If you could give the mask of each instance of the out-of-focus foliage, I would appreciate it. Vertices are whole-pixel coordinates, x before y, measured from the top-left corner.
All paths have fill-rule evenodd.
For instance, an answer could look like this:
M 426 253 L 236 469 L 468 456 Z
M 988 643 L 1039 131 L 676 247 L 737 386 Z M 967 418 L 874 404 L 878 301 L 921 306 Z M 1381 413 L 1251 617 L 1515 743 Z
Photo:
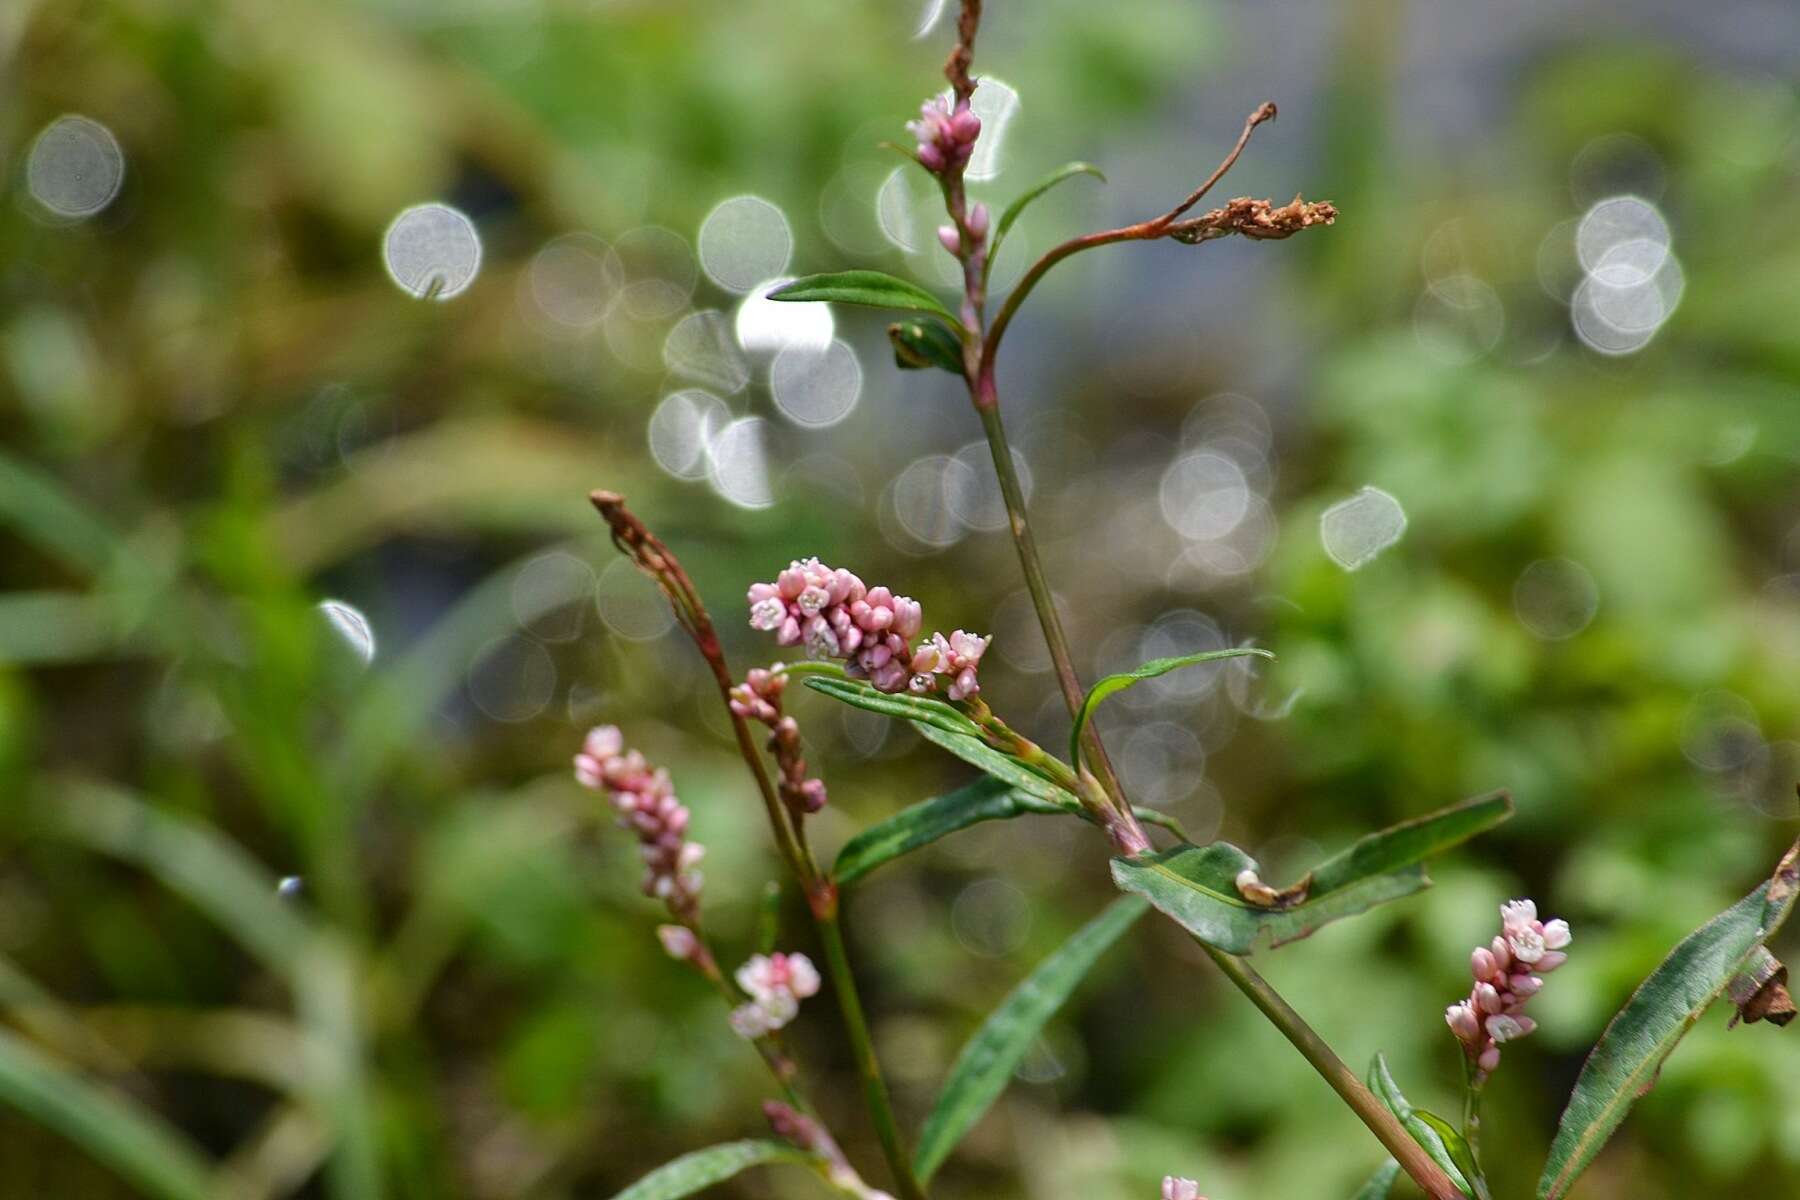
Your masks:
M 715 995 L 661 956 L 630 850 L 566 770 L 582 729 L 604 718 L 672 769 L 708 854 L 708 921 L 734 953 L 751 951 L 770 854 L 755 801 L 688 647 L 598 531 L 585 491 L 617 489 L 686 559 L 744 668 L 771 656 L 736 619 L 746 583 L 811 552 L 920 598 L 932 624 L 994 632 L 986 697 L 1048 746 L 1068 736 L 955 379 L 892 369 L 880 316 L 841 310 L 834 328 L 861 365 L 820 388 L 770 358 L 784 327 L 696 267 L 714 205 L 750 193 L 785 213 L 793 273 L 866 267 L 941 286 L 948 266 L 880 147 L 936 85 L 944 31 L 911 40 L 927 4 L 833 0 L 9 0 L 0 13 L 0 873 L 0 990 L 10 1062 L 73 1071 L 164 1133 L 114 1127 L 111 1166 L 12 1107 L 0 1112 L 0 1196 L 176 1194 L 194 1159 L 217 1162 L 229 1195 L 594 1197 L 687 1150 L 760 1135 L 760 1067 L 727 1030 Z M 1121 247 L 1061 267 L 1010 336 L 1000 380 L 1046 553 L 1088 676 L 1253 638 L 1277 663 L 1177 673 L 1122 695 L 1097 717 L 1135 797 L 1247 848 L 1281 881 L 1364 832 L 1502 786 L 1520 816 L 1437 866 L 1437 888 L 1266 956 L 1262 969 L 1353 1063 L 1384 1051 L 1418 1105 L 1453 1107 L 1458 1053 L 1440 1018 L 1499 899 L 1529 892 L 1574 923 L 1578 948 L 1488 1091 L 1483 1145 L 1496 1196 L 1528 1195 L 1587 1045 L 1670 946 L 1756 883 L 1793 832 L 1799 755 L 1800 147 L 1795 14 L 1747 1 L 1625 22 L 1599 5 L 1196 4 L 1188 0 L 992 0 L 977 62 L 1021 97 L 981 196 L 997 206 L 1067 159 L 1096 162 L 1110 180 L 1049 193 L 1010 232 L 997 286 L 1058 236 L 1163 210 L 1204 172 L 1258 101 L 1281 103 L 1226 190 L 1335 200 L 1338 226 L 1287 244 Z M 1080 988 L 933 1185 L 936 1197 L 1147 1197 L 1165 1172 L 1199 1178 L 1214 1199 L 1351 1195 L 1382 1154 L 1294 1053 L 1165 923 L 1143 923 Z M 970 1031 L 1111 896 L 1102 839 L 1079 821 L 1036 817 L 975 826 L 857 883 L 846 916 L 903 1116 L 916 1129 Z M 1710 1015 L 1582 1182 L 1582 1195 L 1640 1200 L 1800 1188 L 1800 1040 Z M 1600 355 L 1575 334 L 1573 221 L 1616 194 L 1638 194 L 1664 219 L 1681 274 L 1635 353 Z M 817 822 L 822 849 L 970 774 L 910 732 L 793 689 L 834 801 Z M 465 212 L 481 236 L 480 273 L 442 303 L 409 296 L 383 270 L 383 233 L 403 208 L 436 201 Z M 94 216 L 60 220 L 32 195 L 35 139 L 64 113 L 104 125 L 125 164 L 117 196 Z M 849 1154 L 880 1178 L 830 1005 L 813 1002 L 794 1031 Z M 1404 532 L 1354 573 L 1325 553 L 1320 514 L 1369 485 L 1399 502 Z M 719 1195 L 825 1194 L 809 1178 L 748 1174 Z M 684 440 L 710 413 L 749 419 L 711 459 Z M 807 948 L 792 897 L 782 942 Z

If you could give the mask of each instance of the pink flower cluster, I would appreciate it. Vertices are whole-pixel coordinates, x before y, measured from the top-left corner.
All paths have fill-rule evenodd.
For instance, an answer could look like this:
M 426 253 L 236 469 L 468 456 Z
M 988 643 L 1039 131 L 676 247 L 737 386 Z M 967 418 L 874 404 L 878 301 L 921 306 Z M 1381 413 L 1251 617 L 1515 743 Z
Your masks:
M 787 684 L 787 676 L 781 663 L 766 669 L 756 668 L 749 671 L 745 682 L 731 688 L 728 701 L 733 712 L 746 719 L 760 721 L 772 730 L 768 747 L 776 759 L 780 774 L 779 789 L 784 802 L 797 814 L 809 814 L 821 810 L 827 802 L 827 791 L 822 781 L 808 776 L 806 763 L 801 751 L 799 726 L 792 716 L 783 715 L 781 698 Z
M 1536 903 L 1526 898 L 1501 905 L 1502 932 L 1486 947 L 1478 947 L 1471 954 L 1471 971 L 1475 982 L 1469 998 L 1446 1009 L 1446 1021 L 1463 1046 L 1480 1079 L 1495 1070 L 1500 1060 L 1500 1044 L 1528 1035 L 1537 1027 L 1535 1021 L 1521 1012 L 1528 999 L 1542 988 L 1543 977 L 1568 960 L 1564 949 L 1573 939 L 1566 920 L 1538 921 Z
M 959 630 L 948 637 L 936 632 L 915 651 L 911 643 L 923 627 L 921 605 L 884 587 L 869 588 L 850 571 L 830 568 L 815 558 L 793 562 L 771 583 L 755 583 L 748 591 L 751 627 L 776 634 L 779 645 L 804 644 L 813 656 L 845 660 L 850 674 L 889 694 L 907 690 L 921 694 L 935 691 L 941 678 L 947 679 L 950 700 L 963 700 L 980 692 L 976 668 L 991 639 Z M 746 693 L 741 699 L 747 716 L 757 712 L 754 695 Z
M 662 900 L 677 919 L 687 925 L 697 920 L 703 878 L 698 866 L 705 848 L 685 838 L 690 812 L 676 799 L 666 770 L 651 769 L 639 751 L 625 751 L 621 731 L 613 725 L 591 729 L 574 761 L 575 778 L 584 787 L 608 793 L 622 826 L 636 832 L 646 867 L 643 891 Z M 665 946 L 676 953 L 665 936 Z
M 965 100 L 958 101 L 953 109 L 947 96 L 940 95 L 927 100 L 921 105 L 920 118 L 907 124 L 906 128 L 917 140 L 917 156 L 922 165 L 935 174 L 966 167 L 981 129 L 981 122 Z
M 821 982 L 817 970 L 804 954 L 755 955 L 739 968 L 734 977 L 740 987 L 751 999 L 731 1011 L 730 1022 L 735 1032 L 747 1039 L 755 1039 L 782 1028 L 798 1014 L 799 1001 L 817 993 Z
M 956 630 L 946 639 L 942 633 L 934 633 L 929 642 L 922 643 L 911 659 L 913 675 L 909 685 L 910 690 L 923 693 L 935 690 L 937 676 L 949 677 L 950 681 L 947 693 L 951 700 L 961 700 L 980 691 L 976 674 L 979 663 L 991 640 L 991 635 L 985 637 Z
M 1197 1181 L 1180 1177 L 1166 1176 L 1161 1184 L 1161 1200 L 1206 1200 L 1199 1192 Z

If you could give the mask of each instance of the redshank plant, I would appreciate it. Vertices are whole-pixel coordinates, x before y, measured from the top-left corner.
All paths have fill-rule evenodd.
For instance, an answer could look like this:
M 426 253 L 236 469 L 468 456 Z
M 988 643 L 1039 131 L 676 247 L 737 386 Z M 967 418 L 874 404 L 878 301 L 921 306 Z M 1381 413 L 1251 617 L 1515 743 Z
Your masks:
M 953 308 L 924 286 L 875 271 L 851 270 L 801 278 L 770 293 L 773 300 L 886 308 L 906 314 L 888 329 L 898 367 L 943 370 L 961 378 L 986 439 L 1022 572 L 1072 724 L 1066 761 L 1016 731 L 982 698 L 980 663 L 993 638 L 963 630 L 932 633 L 916 600 L 814 557 L 799 558 L 746 590 L 746 623 L 807 658 L 733 674 L 690 577 L 673 554 L 613 492 L 592 494 L 617 546 L 657 583 L 710 668 L 785 864 L 805 894 L 877 1138 L 899 1196 L 921 1200 L 938 1168 L 1003 1088 L 1041 1028 L 1099 957 L 1151 907 L 1175 921 L 1365 1124 L 1390 1157 L 1358 1195 L 1383 1196 L 1401 1170 L 1432 1200 L 1488 1196 L 1478 1152 L 1480 1094 L 1505 1044 L 1533 1031 L 1524 1005 L 1566 956 L 1568 924 L 1541 920 L 1529 899 L 1503 906 L 1501 935 L 1473 953 L 1471 994 L 1445 1013 L 1465 1058 L 1465 1112 L 1461 1128 L 1409 1103 L 1379 1055 L 1365 1083 L 1250 964 L 1247 957 L 1428 886 L 1425 861 L 1508 818 L 1512 804 L 1504 792 L 1474 798 L 1368 835 L 1286 887 L 1266 882 L 1255 859 L 1230 843 L 1191 844 L 1168 817 L 1129 802 L 1091 718 L 1099 703 L 1138 682 L 1202 662 L 1269 652 L 1248 646 L 1159 659 L 1083 687 L 1040 559 L 1002 416 L 997 354 L 1022 305 L 1058 263 L 1083 251 L 1129 241 L 1279 240 L 1338 220 L 1329 201 L 1237 199 L 1194 213 L 1277 109 L 1258 105 L 1218 167 L 1170 208 L 1141 222 L 1067 238 L 1035 261 L 989 315 L 992 260 L 1022 211 L 1046 190 L 1095 168 L 1073 163 L 1026 190 L 996 217 L 966 195 L 965 171 L 984 131 L 972 102 L 981 81 L 972 73 L 982 0 L 963 0 L 945 73 L 950 91 L 923 103 L 903 153 L 940 188 L 947 218 L 938 241 L 958 262 L 962 288 Z M 1105 836 L 1120 897 L 1035 969 L 979 1029 L 955 1064 L 909 1155 L 875 1053 L 839 924 L 839 889 L 891 860 L 976 822 L 1063 813 L 1089 821 Z M 686 811 L 674 804 L 668 778 L 621 754 L 622 738 L 606 728 L 592 734 L 577 769 L 583 782 L 606 787 L 644 845 L 651 893 L 663 899 L 678 923 L 661 931 L 671 954 L 702 967 L 731 1003 L 731 1024 L 761 1049 L 785 1095 L 765 1108 L 779 1142 L 735 1142 L 681 1158 L 628 1190 L 622 1200 L 673 1200 L 758 1162 L 802 1161 L 847 1195 L 875 1197 L 802 1096 L 797 1067 L 778 1042 L 780 1030 L 821 982 L 803 954 L 754 956 L 731 982 L 719 972 L 701 929 Z M 1764 949 L 1800 893 L 1799 846 L 1766 883 L 1678 946 L 1608 1029 L 1578 1081 L 1539 1186 L 1539 1200 L 1556 1200 L 1590 1161 L 1686 1029 L 1728 990 L 1745 1021 L 1786 1022 L 1785 971 Z M 826 785 L 807 771 L 800 728 L 783 703 L 793 679 L 836 700 L 912 724 L 926 739 L 982 771 L 976 784 L 913 806 L 853 837 L 827 870 L 810 849 L 806 821 L 827 803 Z M 1200 1200 L 1200 1182 L 1171 1174 L 1161 1182 L 1164 1200 Z M 1146 827 L 1170 827 L 1174 841 L 1159 849 Z M 763 725 L 773 772 L 749 729 Z

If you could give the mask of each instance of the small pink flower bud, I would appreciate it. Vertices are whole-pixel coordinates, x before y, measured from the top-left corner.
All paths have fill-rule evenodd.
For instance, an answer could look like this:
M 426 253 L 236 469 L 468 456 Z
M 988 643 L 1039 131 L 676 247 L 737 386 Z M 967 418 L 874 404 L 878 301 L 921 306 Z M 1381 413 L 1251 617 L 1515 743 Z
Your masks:
M 1567 953 L 1560 951 L 1546 951 L 1534 965 L 1533 970 L 1540 975 L 1550 973 L 1565 963 L 1568 958 Z
M 1501 1056 L 1498 1045 L 1486 1048 L 1479 1056 L 1477 1060 L 1477 1066 L 1482 1072 L 1490 1073 L 1497 1069 Z
M 948 129 L 951 137 L 958 142 L 967 145 L 973 143 L 978 137 L 981 130 L 981 121 L 969 107 L 967 101 L 959 102 L 956 109 L 949 118 Z
M 1166 1176 L 1161 1183 L 1161 1200 L 1205 1200 L 1198 1190 L 1198 1182 L 1191 1179 L 1170 1176 Z
M 961 240 L 957 228 L 952 224 L 946 224 L 938 227 L 937 236 L 940 243 L 952 256 L 960 255 L 961 249 Z
M 1546 948 L 1553 951 L 1562 950 L 1572 942 L 1572 936 L 1569 924 L 1566 920 L 1556 919 L 1544 924 L 1543 937 Z
M 674 959 L 685 961 L 693 959 L 698 948 L 698 940 L 692 930 L 684 926 L 674 925 L 662 925 L 657 928 L 657 934 L 665 951 Z
M 1484 982 L 1477 984 L 1472 994 L 1472 999 L 1477 1007 L 1483 1012 L 1489 1014 L 1497 1014 L 1501 1012 L 1504 1006 L 1500 995 L 1495 987 L 1491 983 Z
M 922 165 L 931 172 L 942 172 L 948 163 L 945 155 L 935 142 L 921 142 L 916 148 L 917 155 Z
M 1516 995 L 1527 998 L 1537 993 L 1543 985 L 1543 981 L 1540 976 L 1532 975 L 1514 975 L 1508 978 L 1509 989 Z
M 1471 955 L 1471 972 L 1476 982 L 1491 980 L 1498 972 L 1498 966 L 1492 952 L 1485 948 L 1476 948 Z
M 1505 939 L 1497 935 L 1490 944 L 1490 950 L 1499 969 L 1504 971 L 1511 965 L 1512 957 L 1510 949 Z
M 977 241 L 985 240 L 989 229 L 990 221 L 990 213 L 986 204 L 977 202 L 969 211 L 966 218 L 966 224 L 970 232 Z
M 1479 1017 L 1466 1001 L 1449 1006 L 1446 1010 L 1446 1022 L 1458 1038 L 1466 1042 L 1472 1042 L 1480 1037 L 1481 1031 Z

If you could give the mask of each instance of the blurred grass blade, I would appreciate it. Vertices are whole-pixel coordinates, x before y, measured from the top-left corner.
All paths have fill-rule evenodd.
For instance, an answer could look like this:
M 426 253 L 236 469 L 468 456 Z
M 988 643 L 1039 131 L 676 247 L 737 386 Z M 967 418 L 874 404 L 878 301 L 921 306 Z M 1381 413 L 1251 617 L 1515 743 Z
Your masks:
M 1556 1200 L 1568 1190 L 1624 1120 L 1632 1104 L 1654 1084 L 1659 1069 L 1681 1038 L 1789 916 L 1800 888 L 1800 842 L 1786 853 L 1771 880 L 1680 942 L 1644 982 L 1607 1027 L 1584 1064 L 1562 1117 L 1537 1189 L 1538 1200 Z
M 1386 1200 L 1399 1174 L 1399 1164 L 1390 1158 L 1363 1184 L 1353 1196 L 1351 1200 Z
M 1271 948 L 1305 937 L 1330 922 L 1422 890 L 1430 884 L 1424 860 L 1504 821 L 1513 812 L 1510 797 L 1501 792 L 1457 804 L 1365 837 L 1321 865 L 1273 905 L 1254 904 L 1239 891 L 1235 880 L 1243 870 L 1256 870 L 1257 862 L 1238 847 L 1219 841 L 1203 847 L 1182 845 L 1152 856 L 1113 860 L 1114 880 L 1121 889 L 1141 895 L 1205 942 L 1235 955 L 1248 954 L 1266 929 Z
M 1103 954 L 1147 911 L 1147 904 L 1134 897 L 1120 897 L 1070 937 L 1009 994 L 964 1047 L 922 1131 L 914 1159 L 915 1171 L 922 1183 L 928 1181 L 962 1139 L 999 1096 L 1041 1030 Z
M 203 910 L 269 967 L 290 979 L 296 976 L 310 936 L 306 924 L 276 897 L 276 879 L 227 838 L 198 823 L 160 811 L 120 791 L 87 781 L 64 780 L 43 790 L 37 807 L 52 830 L 88 848 L 140 865 Z
M 988 257 L 989 262 L 996 261 L 1001 243 L 1010 229 L 1029 206 L 1045 193 L 1068 179 L 1085 174 L 1105 182 L 1105 175 L 1092 164 L 1077 161 L 1068 163 L 1051 172 L 1014 199 L 1007 207 L 997 222 Z
M 959 790 L 918 803 L 857 834 L 839 852 L 833 874 L 840 884 L 850 883 L 886 862 L 961 830 L 982 822 L 1008 819 L 1028 813 L 1066 813 L 1065 807 L 1042 800 L 991 777 L 985 776 Z
M 1130 671 L 1106 676 L 1097 681 L 1088 692 L 1076 717 L 1070 734 L 1070 763 L 1080 764 L 1080 739 L 1093 712 L 1102 701 L 1145 680 L 1151 679 L 1181 668 L 1225 659 L 1255 655 L 1273 659 L 1274 655 L 1266 650 L 1253 647 L 1242 647 L 1152 660 Z
M 814 1157 L 785 1144 L 767 1140 L 744 1140 L 717 1145 L 682 1156 L 657 1169 L 615 1196 L 613 1200 L 678 1200 L 724 1181 L 753 1166 L 786 1163 L 814 1166 L 818 1162 Z
M 1408 1101 L 1393 1079 L 1383 1054 L 1377 1053 L 1371 1067 L 1367 1081 L 1370 1088 L 1388 1108 L 1413 1139 L 1467 1196 L 1474 1194 L 1454 1155 L 1432 1124 L 1424 1120 Z
M 931 726 L 951 733 L 979 737 L 979 729 L 972 721 L 943 701 L 903 693 L 895 694 L 882 692 L 863 682 L 826 676 L 809 676 L 804 681 L 807 687 L 847 704 L 893 718 Z
M 355 975 L 347 952 L 330 937 L 316 932 L 276 896 L 276 879 L 222 834 L 193 820 L 165 813 L 119 790 L 86 781 L 65 780 L 44 789 L 37 805 L 51 830 L 98 851 L 138 865 L 205 912 L 293 988 L 304 1027 L 321 1050 L 308 1064 L 308 1096 L 333 1125 L 337 1148 L 328 1165 L 331 1195 L 359 1200 L 381 1195 L 375 1143 L 377 1128 L 363 1076 L 362 1043 Z
M 1038 799 L 1047 801 L 1072 813 L 1081 812 L 1079 802 L 1073 794 L 1020 762 L 991 747 L 978 736 L 949 732 L 927 724 L 918 724 L 917 728 L 924 738 L 990 775 Z
M 61 483 L 42 469 L 0 452 L 0 521 L 64 564 L 91 576 L 102 574 L 111 563 L 118 540 L 115 532 L 86 506 L 69 496 Z
M 944 318 L 955 331 L 963 328 L 952 312 L 935 295 L 916 284 L 874 270 L 850 270 L 804 277 L 769 293 L 768 299 L 779 301 L 823 301 L 894 310 L 921 312 Z
M 212 1200 L 211 1170 L 201 1154 L 179 1131 L 124 1097 L 94 1085 L 50 1059 L 8 1031 L 0 1030 L 0 1100 L 67 1138 L 146 1194 L 166 1200 Z

